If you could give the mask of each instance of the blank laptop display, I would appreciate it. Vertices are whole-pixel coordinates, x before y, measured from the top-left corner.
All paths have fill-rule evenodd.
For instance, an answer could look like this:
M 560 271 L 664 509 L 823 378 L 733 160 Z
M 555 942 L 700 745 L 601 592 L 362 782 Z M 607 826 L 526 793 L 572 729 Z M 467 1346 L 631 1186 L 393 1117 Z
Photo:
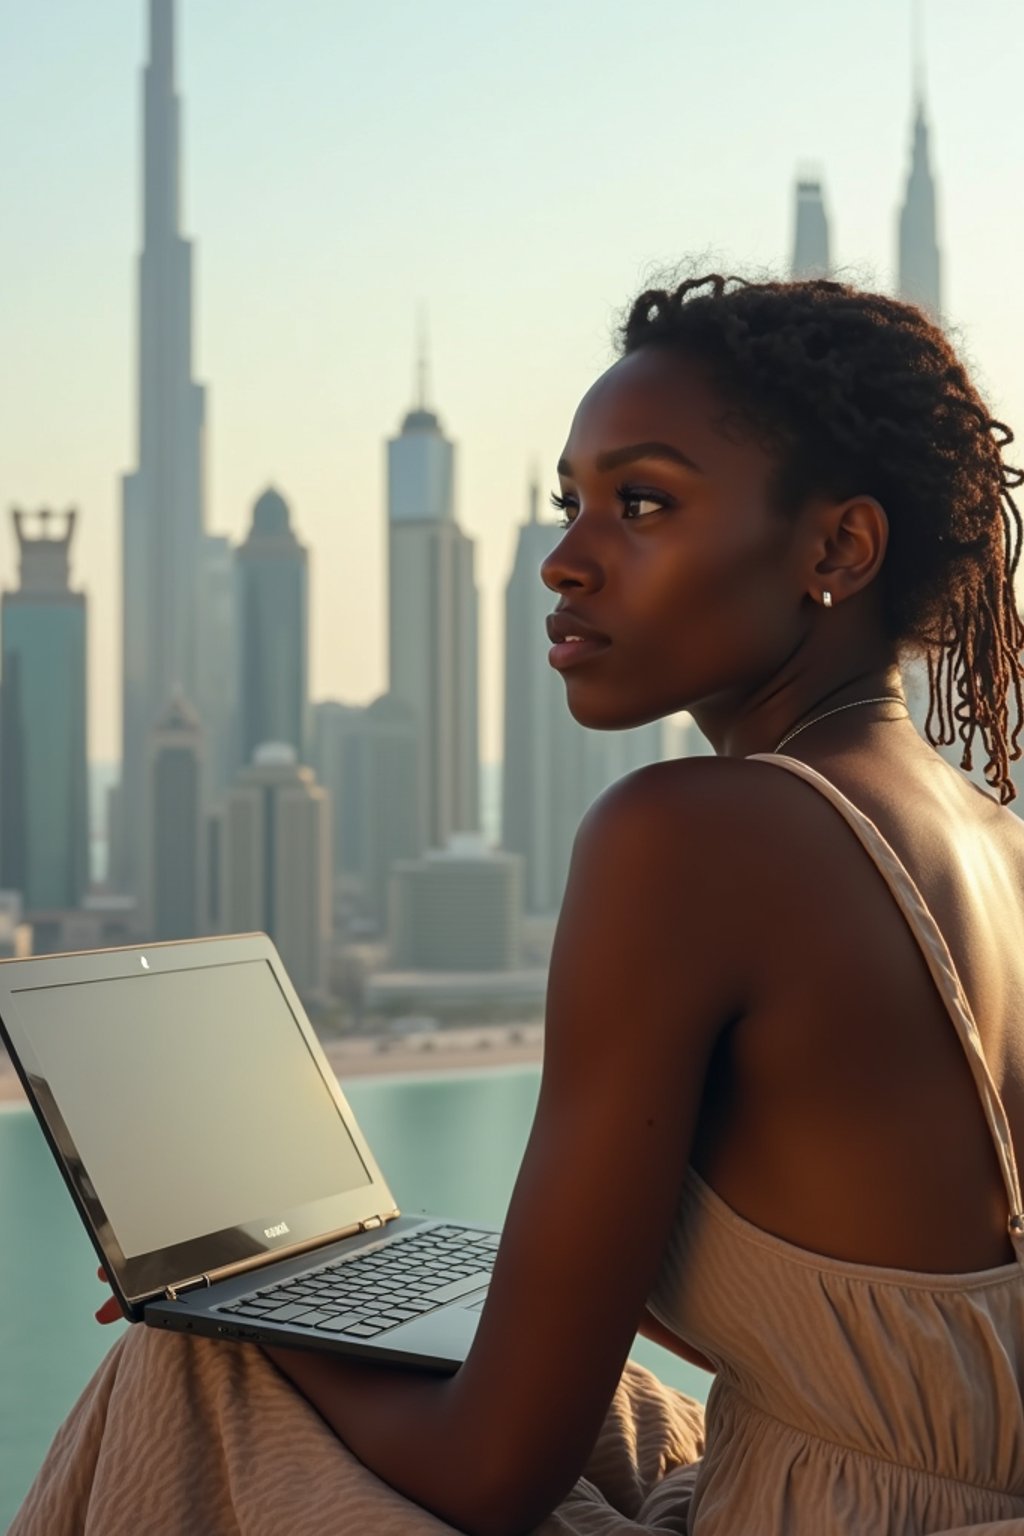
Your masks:
M 252 934 L 0 962 L 0 1027 L 51 1149 L 122 1305 L 132 1320 L 204 1335 L 371 1354 L 431 1369 L 453 1370 L 469 1351 L 498 1244 L 496 1231 L 430 1216 L 402 1217 L 268 936 Z

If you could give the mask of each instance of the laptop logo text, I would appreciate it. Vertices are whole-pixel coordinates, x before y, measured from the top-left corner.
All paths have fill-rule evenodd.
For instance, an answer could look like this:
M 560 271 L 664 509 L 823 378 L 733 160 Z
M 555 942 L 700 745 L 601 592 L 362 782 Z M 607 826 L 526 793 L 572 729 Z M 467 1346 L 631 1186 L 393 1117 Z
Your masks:
M 286 1222 L 282 1222 L 264 1229 L 264 1234 L 268 1239 L 278 1237 L 288 1233 L 290 1230 Z

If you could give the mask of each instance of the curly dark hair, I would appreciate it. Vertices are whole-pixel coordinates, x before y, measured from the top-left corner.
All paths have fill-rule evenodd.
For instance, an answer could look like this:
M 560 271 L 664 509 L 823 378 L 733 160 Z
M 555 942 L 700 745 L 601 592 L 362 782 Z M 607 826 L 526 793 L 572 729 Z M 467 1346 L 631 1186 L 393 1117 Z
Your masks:
M 886 510 L 891 530 L 881 573 L 883 624 L 897 654 L 927 658 L 930 698 L 925 734 L 933 745 L 963 742 L 962 768 L 972 768 L 972 741 L 979 730 L 988 755 L 984 776 L 1004 804 L 1015 797 L 1008 764 L 1021 755 L 1023 630 L 1013 586 L 1022 543 L 1021 516 L 1010 492 L 1024 481 L 1024 472 L 1003 462 L 1002 451 L 1014 435 L 990 414 L 948 339 L 919 307 L 828 279 L 755 282 L 713 274 L 642 292 L 630 308 L 617 337 L 623 354 L 654 344 L 676 347 L 699 364 L 726 406 L 726 416 L 754 436 L 777 461 L 769 492 L 778 510 L 793 513 L 812 495 L 874 495 Z M 1009 695 L 1012 687 L 1017 719 L 1009 732 Z

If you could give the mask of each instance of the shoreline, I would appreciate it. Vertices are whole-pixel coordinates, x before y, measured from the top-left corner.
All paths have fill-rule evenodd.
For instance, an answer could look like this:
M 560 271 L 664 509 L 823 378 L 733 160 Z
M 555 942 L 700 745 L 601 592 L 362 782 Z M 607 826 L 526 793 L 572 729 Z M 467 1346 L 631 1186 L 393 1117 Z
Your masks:
M 519 1039 L 511 1039 L 512 1028 L 502 1025 L 443 1029 L 433 1033 L 401 1039 L 359 1037 L 354 1039 L 321 1041 L 322 1048 L 343 1089 L 347 1081 L 359 1078 L 383 1080 L 390 1078 L 446 1075 L 508 1067 L 540 1065 L 542 1056 L 543 1028 L 541 1024 L 514 1026 Z M 4 1056 L 0 1057 L 0 1110 L 28 1106 L 28 1101 L 12 1063 Z

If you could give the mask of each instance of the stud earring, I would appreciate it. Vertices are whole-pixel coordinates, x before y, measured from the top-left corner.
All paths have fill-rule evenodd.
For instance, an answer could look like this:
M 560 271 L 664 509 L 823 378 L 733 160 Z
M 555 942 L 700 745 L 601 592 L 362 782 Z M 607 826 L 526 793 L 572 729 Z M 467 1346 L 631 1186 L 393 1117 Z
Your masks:
M 827 608 L 831 608 L 833 604 L 831 591 L 825 590 L 822 595 L 822 599 L 823 605 Z

